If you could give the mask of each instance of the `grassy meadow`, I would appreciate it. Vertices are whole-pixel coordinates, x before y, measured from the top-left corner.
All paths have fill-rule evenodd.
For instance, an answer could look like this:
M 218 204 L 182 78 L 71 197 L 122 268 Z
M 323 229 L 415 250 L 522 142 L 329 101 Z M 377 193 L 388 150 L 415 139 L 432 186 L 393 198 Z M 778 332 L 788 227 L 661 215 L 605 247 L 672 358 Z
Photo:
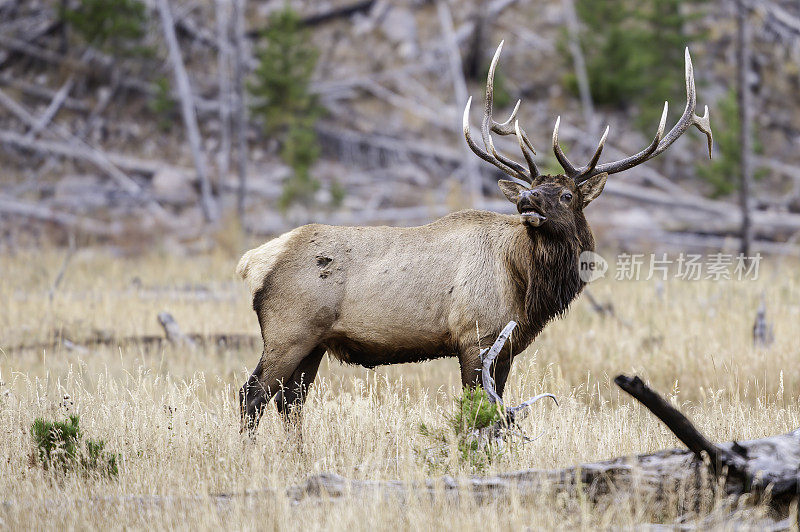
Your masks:
M 596 300 L 613 303 L 618 319 L 597 314 L 582 295 L 564 319 L 554 322 L 515 362 L 506 393 L 506 403 L 515 404 L 536 393 L 554 392 L 561 406 L 541 400 L 521 426 L 527 435 L 544 435 L 531 443 L 516 440 L 480 471 L 455 454 L 435 466 L 424 459 L 432 440 L 420 433 L 420 424 L 444 430 L 460 388 L 456 359 L 367 370 L 325 358 L 304 411 L 302 442 L 287 432 L 273 407 L 268 408 L 254 441 L 240 435 L 236 393 L 261 355 L 257 347 L 202 345 L 195 348 L 121 341 L 132 337 L 162 334 L 155 315 L 168 310 L 187 334 L 260 334 L 246 288 L 232 277 L 238 254 L 221 251 L 181 257 L 153 249 L 122 258 L 100 249 L 79 249 L 63 268 L 66 251 L 57 249 L 4 253 L 0 258 L 0 528 L 108 529 L 145 527 L 322 530 L 447 528 L 491 530 L 549 527 L 616 527 L 645 523 L 673 523 L 679 510 L 674 496 L 655 502 L 634 492 L 599 506 L 553 493 L 534 502 L 508 498 L 489 503 L 361 498 L 290 500 L 285 490 L 313 473 L 330 472 L 351 478 L 416 480 L 447 475 L 487 474 L 531 468 L 552 468 L 681 446 L 669 431 L 616 387 L 612 378 L 620 373 L 639 374 L 682 409 L 712 440 L 753 439 L 800 427 L 800 374 L 796 337 L 800 314 L 800 273 L 796 264 L 765 259 L 757 281 L 598 281 L 589 287 Z M 86 438 L 99 439 L 120 458 L 117 478 L 45 470 L 38 464 L 30 430 L 35 417 L 61 420 L 76 413 Z M 752 347 L 752 323 L 763 294 L 776 341 L 769 347 Z M 728 526 L 713 519 L 725 504 L 712 498 L 696 512 L 711 519 L 705 526 Z M 104 344 L 82 346 L 82 339 L 105 337 Z M 757 519 L 759 514 L 742 511 L 742 519 Z

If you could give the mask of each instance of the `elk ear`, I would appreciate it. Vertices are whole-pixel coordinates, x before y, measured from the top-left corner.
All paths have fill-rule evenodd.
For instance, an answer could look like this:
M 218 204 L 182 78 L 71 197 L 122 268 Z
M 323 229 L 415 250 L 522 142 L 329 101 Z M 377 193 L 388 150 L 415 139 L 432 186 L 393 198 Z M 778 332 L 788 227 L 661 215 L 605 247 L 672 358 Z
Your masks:
M 513 181 L 509 180 L 502 179 L 498 181 L 498 185 L 501 190 L 509 201 L 513 203 L 517 202 L 521 193 L 528 188 Z
M 596 175 L 592 177 L 580 185 L 579 185 L 583 198 L 583 207 L 585 208 L 588 204 L 599 196 L 605 185 L 609 174 L 605 172 Z

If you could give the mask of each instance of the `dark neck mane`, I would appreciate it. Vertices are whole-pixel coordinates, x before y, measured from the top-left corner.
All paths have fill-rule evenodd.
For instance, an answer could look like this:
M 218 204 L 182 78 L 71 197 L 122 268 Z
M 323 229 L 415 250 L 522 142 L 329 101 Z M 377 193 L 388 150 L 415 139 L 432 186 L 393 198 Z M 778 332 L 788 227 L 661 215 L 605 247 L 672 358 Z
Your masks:
M 528 259 L 525 304 L 527 327 L 532 340 L 551 319 L 563 316 L 570 304 L 582 290 L 585 284 L 580 278 L 578 267 L 579 256 L 582 251 L 595 249 L 593 239 L 587 227 L 585 233 L 564 238 L 559 238 L 528 229 L 531 247 Z

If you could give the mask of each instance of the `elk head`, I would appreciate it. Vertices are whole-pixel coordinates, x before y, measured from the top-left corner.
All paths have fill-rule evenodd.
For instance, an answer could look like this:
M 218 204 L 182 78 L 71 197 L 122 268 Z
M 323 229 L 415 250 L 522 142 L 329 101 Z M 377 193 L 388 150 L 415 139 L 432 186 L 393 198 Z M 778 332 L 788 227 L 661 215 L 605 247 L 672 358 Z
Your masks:
M 598 164 L 609 130 L 607 126 L 590 161 L 584 166 L 576 167 L 568 160 L 558 142 L 560 115 L 556 120 L 552 137 L 552 146 L 556 157 L 565 173 L 556 175 L 541 175 L 533 159 L 535 151 L 526 133 L 520 126 L 516 117 L 520 104 L 519 100 L 506 122 L 499 123 L 493 120 L 493 78 L 502 48 L 501 41 L 492 60 L 487 79 L 485 110 L 481 128 L 481 134 L 485 150 L 480 148 L 470 135 L 469 115 L 472 97 L 467 101 L 463 117 L 463 130 L 468 145 L 477 156 L 500 169 L 512 178 L 499 180 L 498 185 L 506 197 L 515 204 L 524 222 L 529 226 L 569 233 L 578 221 L 584 222 L 582 210 L 602 192 L 608 176 L 634 167 L 661 154 L 693 124 L 707 136 L 709 158 L 712 154 L 712 136 L 707 105 L 703 117 L 695 115 L 696 95 L 691 58 L 687 47 L 685 53 L 685 70 L 687 101 L 683 114 L 674 127 L 664 136 L 668 105 L 666 101 L 654 140 L 647 147 L 632 156 L 613 162 Z M 515 135 L 528 168 L 497 151 L 490 136 L 492 132 L 501 135 Z

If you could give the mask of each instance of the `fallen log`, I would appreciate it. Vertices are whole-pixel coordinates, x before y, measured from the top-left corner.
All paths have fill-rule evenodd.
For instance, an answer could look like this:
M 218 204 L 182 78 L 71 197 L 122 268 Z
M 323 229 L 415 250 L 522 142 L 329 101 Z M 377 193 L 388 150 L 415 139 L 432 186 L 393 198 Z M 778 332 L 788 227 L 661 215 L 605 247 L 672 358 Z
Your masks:
M 57 224 L 66 228 L 100 236 L 110 237 L 122 234 L 123 226 L 117 222 L 107 222 L 74 215 L 68 213 L 55 211 L 43 205 L 24 203 L 11 198 L 0 197 L 0 216 L 5 214 L 24 217 Z
M 614 381 L 661 420 L 689 448 L 666 450 L 650 454 L 619 458 L 554 470 L 525 470 L 484 477 L 475 476 L 457 479 L 447 476 L 418 483 L 352 480 L 334 474 L 326 473 L 311 476 L 306 481 L 287 490 L 287 496 L 296 501 L 311 498 L 334 498 L 348 496 L 391 496 L 403 498 L 452 496 L 473 498 L 479 501 L 492 501 L 504 496 L 524 498 L 555 492 L 579 493 L 595 503 L 604 495 L 630 492 L 632 496 L 662 496 L 677 489 L 721 486 L 726 494 L 735 498 L 747 494 L 754 494 L 784 515 L 800 494 L 800 428 L 787 434 L 747 441 L 714 444 L 702 435 L 687 418 L 639 379 L 620 375 Z
M 56 97 L 57 92 L 43 86 L 30 83 L 20 79 L 14 78 L 10 78 L 7 74 L 0 77 L 0 86 L 6 86 L 19 91 L 26 96 L 42 100 L 51 101 Z M 84 112 L 90 111 L 90 106 L 84 101 L 67 96 L 63 100 L 62 105 L 64 108 L 75 111 Z
M 102 333 L 86 338 L 79 339 L 60 336 L 48 341 L 11 345 L 0 345 L 3 351 L 8 353 L 17 352 L 40 352 L 44 350 L 51 352 L 62 346 L 69 350 L 74 350 L 77 345 L 83 353 L 93 348 L 104 347 L 120 347 L 153 348 L 158 349 L 175 344 L 164 335 L 115 336 L 107 333 Z M 259 349 L 263 342 L 261 336 L 257 335 L 230 333 L 222 333 L 218 334 L 186 334 L 187 338 L 197 347 L 205 349 L 215 348 L 234 349 Z

